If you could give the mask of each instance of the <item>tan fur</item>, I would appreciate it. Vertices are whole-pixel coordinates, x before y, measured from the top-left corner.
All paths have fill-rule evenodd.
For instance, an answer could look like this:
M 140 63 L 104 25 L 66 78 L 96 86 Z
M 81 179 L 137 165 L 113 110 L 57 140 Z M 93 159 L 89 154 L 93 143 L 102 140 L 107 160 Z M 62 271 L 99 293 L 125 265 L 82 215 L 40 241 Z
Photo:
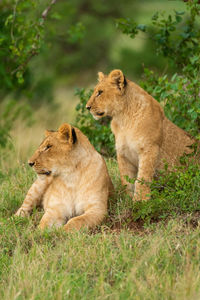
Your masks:
M 185 132 L 167 119 L 160 104 L 151 96 L 140 87 L 134 83 L 125 79 L 124 75 L 121 70 L 114 70 L 107 76 L 99 73 L 99 82 L 96 86 L 93 93 L 86 106 L 91 112 L 95 119 L 99 119 L 104 116 L 112 116 L 111 128 L 115 136 L 117 156 L 122 183 L 127 185 L 129 191 L 132 191 L 133 185 L 127 182 L 124 177 L 127 175 L 131 178 L 136 178 L 135 187 L 134 200 L 147 199 L 150 192 L 149 186 L 141 182 L 151 182 L 156 169 L 162 169 L 164 161 L 168 161 L 169 167 L 171 167 L 178 163 L 180 157 L 185 153 L 190 153 L 193 151 L 189 148 L 195 141 Z
M 112 183 L 108 174 L 105 162 L 99 153 L 95 151 L 94 147 L 90 143 L 86 136 L 77 128 L 73 128 L 68 124 L 63 124 L 57 132 L 46 131 L 46 137 L 29 161 L 29 165 L 34 163 L 33 167 L 37 173 L 38 177 L 28 192 L 26 197 L 22 205 L 16 213 L 17 216 L 22 216 L 29 215 L 34 206 L 42 204 L 45 212 L 38 226 L 42 229 L 53 225 L 57 226 L 61 226 L 67 223 L 64 227 L 66 231 L 73 229 L 79 229 L 83 226 L 89 227 L 93 227 L 99 224 L 103 219 L 107 211 L 107 201 L 109 193 L 112 188 Z

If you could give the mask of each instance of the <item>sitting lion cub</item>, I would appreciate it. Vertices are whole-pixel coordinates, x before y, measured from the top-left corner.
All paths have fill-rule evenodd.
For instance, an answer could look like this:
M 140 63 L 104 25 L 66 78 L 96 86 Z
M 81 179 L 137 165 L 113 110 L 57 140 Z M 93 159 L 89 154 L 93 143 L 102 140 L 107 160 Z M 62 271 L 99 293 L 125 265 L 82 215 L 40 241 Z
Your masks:
M 162 169 L 164 161 L 167 161 L 170 167 L 178 163 L 180 157 L 185 153 L 187 154 L 193 151 L 189 148 L 195 141 L 184 131 L 167 119 L 160 104 L 151 96 L 140 87 L 131 81 L 127 80 L 121 70 L 114 70 L 107 76 L 100 72 L 99 74 L 99 83 L 97 84 L 91 97 L 87 103 L 86 107 L 91 113 L 95 119 L 99 119 L 104 116 L 108 116 L 112 117 L 111 127 L 115 136 L 117 157 L 122 183 L 126 185 L 130 192 L 134 186 L 125 180 L 125 174 L 130 178 L 136 178 L 135 187 L 134 199 L 138 200 L 143 199 L 147 199 L 150 192 L 149 186 L 143 183 L 151 181 L 156 169 Z
M 71 127 L 69 124 L 63 124 L 56 132 L 50 131 L 46 131 L 46 137 L 29 161 L 29 165 L 34 168 L 38 175 L 37 179 L 30 188 L 22 205 L 16 213 L 17 216 L 23 216 L 28 215 L 35 206 L 42 204 L 45 212 L 38 226 L 42 229 L 53 225 L 58 226 L 66 224 L 64 227 L 66 231 L 73 229 L 79 229 L 84 226 L 89 227 L 94 227 L 102 221 L 107 211 L 107 201 L 109 193 L 112 188 L 112 183 L 108 173 L 106 165 L 104 160 L 99 153 L 95 151 L 94 147 L 90 143 L 86 136 L 78 129 Z

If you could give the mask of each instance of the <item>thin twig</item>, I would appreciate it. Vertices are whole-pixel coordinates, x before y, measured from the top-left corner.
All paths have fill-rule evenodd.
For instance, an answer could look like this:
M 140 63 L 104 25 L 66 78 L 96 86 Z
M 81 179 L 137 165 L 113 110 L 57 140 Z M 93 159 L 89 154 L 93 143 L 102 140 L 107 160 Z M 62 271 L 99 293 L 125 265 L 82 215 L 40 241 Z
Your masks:
M 58 0 L 52 0 L 48 7 L 43 11 L 42 16 L 43 19 L 47 19 L 46 18 L 49 12 L 52 7 L 57 1 Z
M 15 44 L 16 46 L 16 43 L 14 37 L 14 25 L 16 17 L 16 14 L 17 6 L 20 0 L 17 0 L 14 6 L 13 13 L 13 19 L 11 27 L 11 38 L 13 42 L 14 40 Z

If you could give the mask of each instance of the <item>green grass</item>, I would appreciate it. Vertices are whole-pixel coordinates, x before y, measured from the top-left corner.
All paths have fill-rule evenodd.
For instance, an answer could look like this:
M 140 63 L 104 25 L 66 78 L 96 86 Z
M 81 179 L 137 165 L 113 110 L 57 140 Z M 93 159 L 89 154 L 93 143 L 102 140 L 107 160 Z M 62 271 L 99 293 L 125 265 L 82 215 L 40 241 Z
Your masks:
M 102 231 L 96 234 L 78 233 L 67 235 L 60 231 L 41 234 L 35 230 L 30 224 L 24 222 L 23 226 L 10 221 L 7 225 L 4 235 L 11 235 L 4 250 L 4 257 L 9 257 L 0 264 L 3 270 L 1 277 L 1 299 L 131 299 L 199 299 L 200 293 L 199 263 L 200 243 L 199 229 L 191 230 L 180 223 L 173 221 L 169 222 L 167 226 L 157 226 L 142 235 L 136 235 L 132 232 L 122 231 L 118 233 L 110 233 Z
M 186 172 L 182 170 L 168 174 L 164 173 L 153 185 L 152 199 L 147 202 L 134 204 L 130 198 L 126 196 L 120 184 L 119 174 L 115 160 L 111 159 L 106 162 L 116 188 L 116 195 L 110 204 L 109 215 L 100 227 L 92 231 L 84 231 L 67 234 L 61 229 L 57 230 L 53 229 L 40 232 L 37 227 L 43 211 L 35 210 L 30 218 L 13 218 L 13 214 L 20 205 L 35 176 L 31 169 L 27 166 L 18 162 L 11 164 L 15 156 L 14 150 L 10 150 L 8 155 L 2 152 L 0 184 L 0 299 L 4 300 L 43 299 L 157 299 L 200 299 L 200 235 L 198 219 L 199 219 L 200 179 L 199 169 L 193 163 Z

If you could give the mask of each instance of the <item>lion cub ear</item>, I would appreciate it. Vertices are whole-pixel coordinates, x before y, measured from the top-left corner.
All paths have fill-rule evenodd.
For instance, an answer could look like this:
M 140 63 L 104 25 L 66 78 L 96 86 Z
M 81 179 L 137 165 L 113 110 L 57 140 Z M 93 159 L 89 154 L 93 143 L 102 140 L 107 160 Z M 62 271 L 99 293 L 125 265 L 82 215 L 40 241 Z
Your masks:
M 52 132 L 56 132 L 53 130 L 45 130 L 45 137 L 48 137 Z
M 109 75 L 110 82 L 113 84 L 117 85 L 118 89 L 123 90 L 123 89 L 126 85 L 127 83 L 124 75 L 122 71 L 117 69 L 112 71 L 111 71 Z
M 61 137 L 68 140 L 69 142 L 70 143 L 75 144 L 75 143 L 77 140 L 77 138 L 75 130 L 70 124 L 65 123 L 63 124 L 59 127 L 58 132 L 60 133 Z
M 100 82 L 104 79 L 105 75 L 104 76 L 103 72 L 98 72 L 98 81 Z

